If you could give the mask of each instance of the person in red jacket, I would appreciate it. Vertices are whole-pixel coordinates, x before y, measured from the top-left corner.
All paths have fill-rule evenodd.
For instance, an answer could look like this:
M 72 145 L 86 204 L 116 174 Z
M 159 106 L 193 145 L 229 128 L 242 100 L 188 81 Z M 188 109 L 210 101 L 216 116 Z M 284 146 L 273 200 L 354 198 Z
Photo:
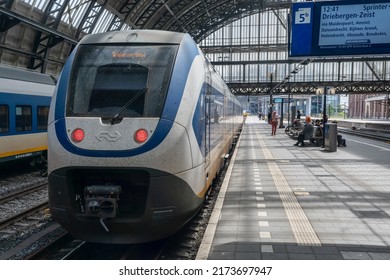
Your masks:
M 272 131 L 271 135 L 275 136 L 274 135 L 276 134 L 277 126 L 279 122 L 279 116 L 275 110 L 272 114 L 271 123 L 272 127 Z

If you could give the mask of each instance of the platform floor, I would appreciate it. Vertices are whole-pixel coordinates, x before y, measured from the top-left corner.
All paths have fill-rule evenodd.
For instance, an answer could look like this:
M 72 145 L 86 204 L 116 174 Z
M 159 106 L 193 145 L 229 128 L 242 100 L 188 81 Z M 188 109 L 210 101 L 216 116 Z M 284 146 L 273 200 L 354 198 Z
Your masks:
M 390 260 L 390 174 L 389 165 L 371 162 L 353 153 L 346 147 L 339 147 L 336 152 L 328 152 L 321 148 L 313 146 L 299 147 L 292 145 L 296 142 L 288 137 L 281 128 L 275 136 L 271 136 L 271 126 L 255 117 L 248 117 L 229 166 L 219 196 L 197 256 L 197 260 L 208 259 L 218 260 L 225 259 L 253 260 L 257 259 L 280 260 L 294 259 L 303 260 L 321 259 L 334 260 L 341 259 Z M 390 149 L 383 151 L 390 153 Z

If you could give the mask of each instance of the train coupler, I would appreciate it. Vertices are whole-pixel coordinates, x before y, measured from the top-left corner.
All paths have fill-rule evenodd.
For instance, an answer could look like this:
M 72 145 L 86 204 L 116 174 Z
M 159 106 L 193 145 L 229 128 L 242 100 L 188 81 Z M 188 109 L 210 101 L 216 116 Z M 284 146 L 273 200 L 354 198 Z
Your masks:
M 118 208 L 119 195 L 121 192 L 121 186 L 111 185 L 94 185 L 90 186 L 86 186 L 84 190 L 85 208 L 86 214 L 97 217 L 102 218 L 115 218 L 117 214 Z

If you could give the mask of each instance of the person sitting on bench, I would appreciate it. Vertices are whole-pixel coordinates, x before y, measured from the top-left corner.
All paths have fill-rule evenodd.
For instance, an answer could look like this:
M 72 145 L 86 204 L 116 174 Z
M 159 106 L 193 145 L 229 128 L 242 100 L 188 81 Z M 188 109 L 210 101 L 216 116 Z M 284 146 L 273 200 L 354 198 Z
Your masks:
M 313 137 L 318 138 L 322 137 L 323 134 L 322 133 L 323 128 L 322 127 L 319 119 L 318 118 L 315 122 L 314 126 L 314 130 Z
M 302 131 L 298 134 L 298 142 L 295 144 L 294 145 L 301 147 L 305 146 L 304 141 L 305 140 L 309 140 L 310 138 L 313 134 L 313 126 L 311 122 L 311 117 L 306 115 L 304 127 Z

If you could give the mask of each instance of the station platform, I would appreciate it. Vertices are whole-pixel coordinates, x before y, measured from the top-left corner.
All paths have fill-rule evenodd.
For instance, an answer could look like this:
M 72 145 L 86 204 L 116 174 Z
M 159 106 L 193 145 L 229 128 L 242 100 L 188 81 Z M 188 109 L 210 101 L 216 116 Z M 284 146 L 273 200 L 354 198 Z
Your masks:
M 390 178 L 389 165 L 368 160 L 347 147 L 339 147 L 336 152 L 328 152 L 324 149 L 314 146 L 298 147 L 294 145 L 295 141 L 287 136 L 282 128 L 278 130 L 275 136 L 271 136 L 271 126 L 253 116 L 248 116 L 234 152 L 196 259 L 201 260 L 290 260 L 313 260 L 317 259 L 334 260 L 390 260 Z M 390 146 L 379 152 L 390 154 Z

